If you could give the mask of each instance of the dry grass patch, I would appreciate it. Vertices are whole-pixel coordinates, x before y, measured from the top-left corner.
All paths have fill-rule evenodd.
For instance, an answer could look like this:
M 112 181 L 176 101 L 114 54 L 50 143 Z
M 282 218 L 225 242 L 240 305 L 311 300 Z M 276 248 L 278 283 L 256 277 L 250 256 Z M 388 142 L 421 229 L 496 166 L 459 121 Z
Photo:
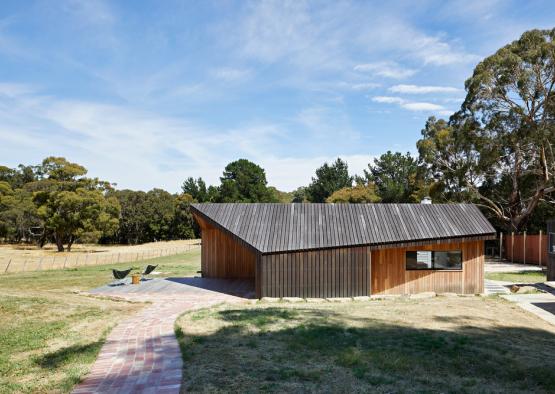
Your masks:
M 185 359 L 184 386 L 186 391 L 207 392 L 221 391 L 248 392 L 266 391 L 281 392 L 550 392 L 555 386 L 555 328 L 502 299 L 473 297 L 457 298 L 438 298 L 426 300 L 410 300 L 404 299 L 347 303 L 226 305 L 185 314 L 178 320 L 177 331 Z
M 0 295 L 0 375 L 0 392 L 68 392 L 88 371 L 90 365 L 95 359 L 107 333 L 118 320 L 137 311 L 142 305 L 114 301 L 98 300 L 88 297 L 71 294 L 52 294 L 34 292 L 34 295 Z
M 161 276 L 190 276 L 200 268 L 200 250 L 194 250 L 185 254 L 169 256 L 131 264 L 96 266 L 54 271 L 34 272 L 0 275 L 0 393 L 43 392 L 68 392 L 83 378 L 96 358 L 107 334 L 113 326 L 145 305 L 102 297 L 90 297 L 78 293 L 113 281 L 111 268 L 125 269 L 133 265 L 137 271 L 149 263 L 160 264 Z

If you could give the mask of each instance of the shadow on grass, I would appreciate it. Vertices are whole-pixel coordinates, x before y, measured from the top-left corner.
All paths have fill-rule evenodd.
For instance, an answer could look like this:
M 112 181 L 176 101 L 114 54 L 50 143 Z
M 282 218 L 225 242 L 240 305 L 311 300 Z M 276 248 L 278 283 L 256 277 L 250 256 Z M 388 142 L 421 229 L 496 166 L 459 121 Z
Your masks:
M 104 342 L 104 339 L 84 345 L 74 345 L 62 348 L 39 357 L 35 362 L 39 366 L 46 369 L 55 369 L 61 366 L 69 364 L 76 361 L 77 359 L 89 357 L 93 357 L 98 353 Z
M 515 391 L 538 392 L 551 392 L 555 386 L 555 354 L 555 335 L 550 332 L 520 327 L 484 328 L 462 325 L 451 330 L 437 330 L 387 324 L 382 320 L 367 318 L 352 319 L 348 314 L 338 314 L 328 310 L 271 307 L 263 308 L 231 309 L 213 312 L 210 317 L 222 322 L 222 327 L 211 335 L 187 335 L 179 327 L 176 331 L 185 362 L 184 379 L 183 383 L 187 391 L 322 391 L 333 392 L 368 391 L 391 392 L 510 392 Z

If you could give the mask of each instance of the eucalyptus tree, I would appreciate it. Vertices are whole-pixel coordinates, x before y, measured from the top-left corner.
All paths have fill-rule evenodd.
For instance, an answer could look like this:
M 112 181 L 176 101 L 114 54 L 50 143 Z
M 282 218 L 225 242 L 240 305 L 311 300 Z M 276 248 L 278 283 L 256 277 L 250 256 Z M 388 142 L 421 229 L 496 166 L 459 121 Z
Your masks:
M 519 231 L 524 227 L 540 202 L 552 199 L 554 190 L 555 156 L 554 152 L 555 134 L 555 29 L 549 30 L 533 30 L 526 32 L 517 40 L 505 46 L 478 64 L 472 75 L 465 83 L 466 97 L 459 111 L 447 122 L 430 118 L 417 145 L 422 159 L 436 178 L 445 185 L 446 191 L 468 200 L 474 199 L 487 209 L 496 220 L 508 229 Z

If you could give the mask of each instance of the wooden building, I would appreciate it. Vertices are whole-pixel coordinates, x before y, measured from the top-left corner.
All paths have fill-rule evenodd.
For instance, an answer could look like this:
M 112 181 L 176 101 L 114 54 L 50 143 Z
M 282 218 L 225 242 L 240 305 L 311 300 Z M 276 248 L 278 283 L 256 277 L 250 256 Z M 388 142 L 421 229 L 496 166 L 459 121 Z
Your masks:
M 555 219 L 547 222 L 547 247 L 548 251 L 547 272 L 547 281 L 555 281 Z
M 475 205 L 467 204 L 209 204 L 192 204 L 192 212 L 202 231 L 202 276 L 216 278 L 249 278 L 254 279 L 257 297 L 348 297 L 375 294 L 408 294 L 428 291 L 473 294 L 483 292 L 484 240 L 495 238 L 495 230 Z

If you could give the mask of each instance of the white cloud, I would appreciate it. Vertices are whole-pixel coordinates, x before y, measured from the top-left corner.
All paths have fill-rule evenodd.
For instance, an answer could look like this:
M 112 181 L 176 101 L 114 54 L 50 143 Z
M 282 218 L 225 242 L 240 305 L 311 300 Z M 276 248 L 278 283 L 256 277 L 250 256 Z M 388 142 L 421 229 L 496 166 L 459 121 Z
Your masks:
M 36 90 L 32 86 L 27 84 L 13 83 L 0 83 L 0 95 L 2 95 L 13 98 L 19 96 L 20 96 L 34 92 Z
M 247 69 L 234 68 L 228 67 L 219 68 L 212 71 L 212 74 L 215 78 L 229 82 L 237 82 L 242 81 L 247 79 L 251 76 L 252 72 L 251 70 Z
M 101 0 L 71 0 L 60 4 L 63 10 L 79 20 L 83 24 L 87 24 L 99 26 L 109 26 L 115 23 L 116 19 L 108 3 Z
M 395 85 L 387 89 L 393 93 L 416 94 L 442 93 L 459 93 L 463 90 L 454 87 L 440 86 L 432 86 L 412 85 L 398 84 L 400 85 Z
M 427 102 L 416 102 L 407 100 L 400 97 L 388 96 L 375 96 L 370 99 L 374 102 L 386 104 L 393 104 L 397 105 L 406 110 L 416 112 L 433 112 L 443 116 L 453 113 L 441 105 L 433 103 Z
M 406 101 L 401 98 L 397 97 L 385 96 L 374 96 L 373 98 L 372 96 L 372 101 L 380 103 L 397 104 L 401 104 L 405 102 Z
M 353 90 L 368 90 L 375 89 L 381 86 L 381 84 L 377 83 L 370 82 L 368 83 L 355 83 L 350 85 L 350 88 Z
M 403 67 L 396 62 L 388 61 L 379 62 L 362 64 L 354 66 L 354 71 L 369 73 L 374 76 L 389 78 L 394 79 L 402 79 L 407 78 L 415 74 L 418 71 L 413 69 Z
M 361 175 L 368 164 L 373 161 L 374 156 L 368 155 L 359 155 L 340 154 L 333 156 L 325 156 L 321 155 L 301 158 L 295 157 L 277 157 L 271 156 L 260 160 L 259 164 L 266 169 L 267 177 L 269 185 L 276 185 L 280 190 L 291 191 L 300 186 L 304 186 L 308 185 L 315 174 L 315 170 L 326 162 L 331 164 L 339 157 L 348 163 L 349 171 L 351 175 L 357 174 Z
M 444 107 L 440 105 L 432 103 L 424 102 L 406 102 L 401 104 L 400 104 L 402 108 L 404 108 L 411 111 L 439 111 L 444 110 Z
M 119 187 L 146 190 L 157 186 L 173 192 L 178 191 L 181 182 L 188 176 L 202 177 L 210 184 L 218 184 L 223 169 L 227 163 L 242 157 L 256 162 L 266 169 L 269 183 L 283 190 L 290 190 L 308 183 L 316 168 L 336 158 L 304 152 L 301 157 L 276 154 L 276 148 L 287 138 L 286 130 L 278 125 L 269 123 L 251 123 L 228 129 L 216 130 L 182 119 L 159 115 L 121 105 L 111 105 L 75 100 L 59 100 L 54 97 L 35 94 L 14 97 L 0 96 L 0 154 L 4 165 L 15 166 L 22 161 L 31 164 L 51 155 L 64 156 L 89 168 L 89 175 L 115 182 Z M 321 136 L 333 129 L 325 123 L 338 114 L 329 112 L 325 109 L 309 109 L 296 122 L 305 122 L 306 129 L 318 128 Z M 338 155 L 347 160 L 353 172 L 360 172 L 372 158 L 365 155 Z M 341 130 L 333 130 L 335 136 L 352 132 L 347 125 Z

